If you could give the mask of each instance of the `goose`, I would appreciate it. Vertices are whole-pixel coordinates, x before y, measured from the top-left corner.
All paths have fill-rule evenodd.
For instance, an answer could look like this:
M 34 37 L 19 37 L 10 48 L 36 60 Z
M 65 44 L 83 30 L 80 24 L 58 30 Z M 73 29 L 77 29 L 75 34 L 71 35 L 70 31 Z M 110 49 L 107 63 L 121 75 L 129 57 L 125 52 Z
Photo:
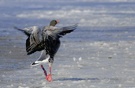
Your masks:
M 48 26 L 44 26 L 43 28 L 37 27 L 39 26 L 34 26 L 22 29 L 21 29 L 17 27 L 13 27 L 16 29 L 23 32 L 28 38 L 26 40 L 26 49 L 27 55 L 29 55 L 35 53 L 36 51 L 40 51 L 41 53 L 41 54 L 38 59 L 31 64 L 33 66 L 35 66 L 40 65 L 43 70 L 46 77 L 46 80 L 50 82 L 52 81 L 52 65 L 54 61 L 54 57 L 60 46 L 60 38 L 66 34 L 73 32 L 76 28 L 77 28 L 78 24 L 75 24 L 70 26 L 60 27 L 56 27 L 56 23 L 57 24 L 61 21 L 57 20 L 52 20 Z M 44 63 L 48 63 L 49 65 L 49 74 L 47 74 L 47 72 L 44 67 L 43 65 Z

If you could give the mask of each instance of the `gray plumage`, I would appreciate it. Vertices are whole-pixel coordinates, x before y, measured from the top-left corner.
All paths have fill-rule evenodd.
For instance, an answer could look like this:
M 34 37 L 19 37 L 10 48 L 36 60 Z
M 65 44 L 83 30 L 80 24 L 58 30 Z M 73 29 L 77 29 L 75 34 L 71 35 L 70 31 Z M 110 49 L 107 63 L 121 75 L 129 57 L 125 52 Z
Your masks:
M 37 61 L 35 61 L 32 65 L 40 64 L 40 63 L 44 62 L 44 60 L 48 58 L 48 62 L 53 63 L 54 59 L 54 56 L 58 50 L 60 46 L 60 42 L 59 38 L 60 38 L 66 34 L 71 32 L 75 30 L 77 26 L 77 24 L 75 24 L 75 25 L 63 27 L 59 28 L 54 26 L 49 25 L 51 26 L 46 26 L 42 28 L 37 27 L 37 26 L 30 27 L 28 28 L 20 29 L 16 27 L 14 28 L 19 30 L 21 31 L 27 35 L 28 37 L 26 41 L 26 50 L 28 55 L 29 55 L 37 51 L 42 51 L 40 56 Z

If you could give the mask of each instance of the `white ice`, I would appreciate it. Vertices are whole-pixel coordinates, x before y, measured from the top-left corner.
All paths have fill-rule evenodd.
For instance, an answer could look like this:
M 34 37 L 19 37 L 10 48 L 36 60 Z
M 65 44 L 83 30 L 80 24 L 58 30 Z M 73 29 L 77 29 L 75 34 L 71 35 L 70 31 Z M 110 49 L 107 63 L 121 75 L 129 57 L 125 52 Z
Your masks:
M 53 3 L 52 0 L 11 0 L 0 0 L 0 20 L 1 18 L 0 25 L 0 88 L 135 88 L 135 40 L 135 33 L 134 29 L 135 21 L 135 9 L 134 0 L 70 0 L 66 1 L 56 0 Z M 61 39 L 61 46 L 57 54 L 56 54 L 52 72 L 53 74 L 53 82 L 48 82 L 46 81 L 42 70 L 39 66 L 35 67 L 31 67 L 30 64 L 38 58 L 41 53 L 37 52 L 33 55 L 27 56 L 25 50 L 25 44 L 26 36 L 12 28 L 14 26 L 25 27 L 33 25 L 41 25 L 39 26 L 47 25 L 49 21 L 56 18 L 61 20 L 61 22 L 58 26 L 68 25 L 76 23 L 80 23 L 77 29 L 72 33 L 65 36 Z M 48 64 L 44 64 L 46 70 L 48 70 Z

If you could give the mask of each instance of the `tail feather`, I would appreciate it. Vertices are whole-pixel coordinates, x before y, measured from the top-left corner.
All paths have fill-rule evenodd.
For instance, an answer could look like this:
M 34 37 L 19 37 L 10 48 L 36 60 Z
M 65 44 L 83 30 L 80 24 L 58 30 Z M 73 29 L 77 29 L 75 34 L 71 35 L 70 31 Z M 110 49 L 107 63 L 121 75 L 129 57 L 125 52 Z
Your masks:
M 46 63 L 50 62 L 49 61 L 50 56 L 49 58 L 48 56 L 48 58 L 46 58 L 43 60 L 42 61 L 38 60 L 32 63 L 31 66 L 35 66 L 40 65 Z
M 48 63 L 50 58 L 50 55 L 46 54 L 46 51 L 44 49 L 41 53 L 40 57 L 35 61 L 31 64 L 31 66 L 35 66 L 40 65 L 46 63 Z
M 34 62 L 30 65 L 32 66 L 36 66 L 41 64 L 37 63 Z

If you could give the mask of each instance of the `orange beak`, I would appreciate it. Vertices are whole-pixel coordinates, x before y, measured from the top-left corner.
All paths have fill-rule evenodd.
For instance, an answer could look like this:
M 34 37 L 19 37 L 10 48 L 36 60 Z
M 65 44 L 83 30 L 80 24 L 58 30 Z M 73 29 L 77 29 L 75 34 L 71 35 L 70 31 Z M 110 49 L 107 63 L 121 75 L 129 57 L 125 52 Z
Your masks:
M 61 20 L 56 20 L 57 23 L 61 22 L 59 21 Z

